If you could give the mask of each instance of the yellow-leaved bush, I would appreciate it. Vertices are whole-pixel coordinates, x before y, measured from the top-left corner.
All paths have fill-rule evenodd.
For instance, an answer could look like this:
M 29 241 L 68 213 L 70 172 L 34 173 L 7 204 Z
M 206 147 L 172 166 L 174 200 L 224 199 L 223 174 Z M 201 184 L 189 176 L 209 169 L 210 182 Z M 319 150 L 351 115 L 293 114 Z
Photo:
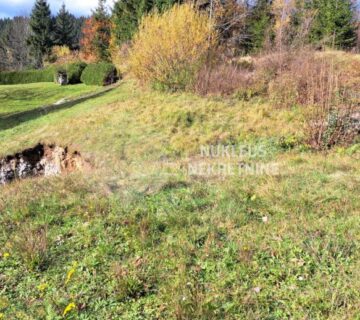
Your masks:
M 175 5 L 170 9 L 162 14 L 156 11 L 143 18 L 138 31 L 134 37 L 129 59 L 130 70 L 136 78 L 143 82 L 151 83 L 156 88 L 161 89 L 180 90 L 185 89 L 191 85 L 197 72 L 205 61 L 210 49 L 214 47 L 217 37 L 214 25 L 207 15 L 199 12 L 191 4 L 184 4 L 182 5 Z

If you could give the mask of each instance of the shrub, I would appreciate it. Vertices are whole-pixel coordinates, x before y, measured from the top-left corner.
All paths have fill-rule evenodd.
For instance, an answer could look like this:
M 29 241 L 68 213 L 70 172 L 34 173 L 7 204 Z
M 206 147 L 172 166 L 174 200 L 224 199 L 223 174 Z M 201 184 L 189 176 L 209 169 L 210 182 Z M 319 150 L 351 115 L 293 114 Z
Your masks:
M 128 64 L 129 58 L 129 53 L 130 45 L 127 43 L 122 44 L 121 46 L 113 44 L 115 43 L 111 41 L 110 50 L 111 60 L 112 62 L 116 67 L 119 72 L 123 73 L 121 74 L 128 73 L 129 68 Z
M 197 11 L 189 4 L 176 5 L 162 14 L 154 12 L 143 19 L 138 32 L 134 37 L 133 45 L 130 51 L 129 64 L 132 72 L 141 82 L 150 82 L 154 87 L 163 89 L 178 90 L 184 89 L 193 83 L 196 74 L 203 64 L 209 51 L 215 43 L 216 37 L 213 24 L 206 15 Z
M 81 82 L 82 82 L 88 85 L 100 85 L 98 86 L 108 85 L 116 82 L 117 78 L 117 72 L 115 67 L 112 63 L 100 62 L 102 63 L 89 64 L 84 70 L 81 76 Z
M 251 88 L 250 87 L 252 80 L 252 74 L 248 71 L 236 66 L 229 64 L 221 64 L 214 67 L 206 65 L 198 72 L 194 86 L 194 91 L 201 95 L 231 95 L 237 93 L 239 90 L 244 91 Z
M 55 79 L 56 82 L 60 73 L 61 73 L 66 75 L 68 84 L 76 84 L 81 83 L 81 76 L 83 72 L 87 65 L 86 63 L 82 62 L 78 62 L 76 63 L 68 64 L 63 66 L 59 66 L 56 70 Z
M 49 68 L 38 70 L 17 71 L 11 72 L 0 72 L 0 84 L 4 85 L 17 84 L 35 83 L 40 82 L 53 82 L 54 78 L 54 67 L 47 67 Z
M 79 62 L 81 60 L 80 58 L 79 51 L 74 50 L 74 51 L 69 49 L 69 47 L 65 46 L 54 46 L 52 49 L 51 53 L 48 58 L 44 63 L 47 64 L 61 65 Z
M 52 54 L 59 58 L 65 57 L 70 55 L 71 53 L 71 51 L 69 47 L 67 46 L 54 46 L 52 49 Z
M 290 107 L 294 105 L 298 105 L 306 107 L 306 131 L 308 135 L 308 143 L 312 148 L 317 150 L 328 149 L 335 145 L 352 143 L 356 137 L 358 133 L 353 119 L 355 110 L 356 101 L 352 101 L 352 96 L 348 94 L 349 88 L 347 88 L 346 75 L 343 74 L 345 70 L 335 63 L 333 59 L 326 57 L 320 57 L 311 51 L 302 51 L 293 53 L 282 67 L 278 69 L 273 80 L 269 83 L 269 94 L 271 99 L 280 107 Z
M 81 76 L 83 72 L 87 65 L 85 62 L 77 62 L 79 63 L 75 63 L 67 65 L 66 68 L 68 79 L 69 84 L 72 84 L 81 83 Z

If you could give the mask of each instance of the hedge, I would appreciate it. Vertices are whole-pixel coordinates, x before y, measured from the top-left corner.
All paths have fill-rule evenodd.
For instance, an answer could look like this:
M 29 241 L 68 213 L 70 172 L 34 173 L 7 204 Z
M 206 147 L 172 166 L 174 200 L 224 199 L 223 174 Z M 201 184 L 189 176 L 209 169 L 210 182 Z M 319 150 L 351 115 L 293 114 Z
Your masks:
M 55 81 L 57 81 L 56 76 L 57 76 L 59 72 L 64 72 L 67 76 L 68 84 L 76 84 L 81 83 L 81 76 L 84 69 L 86 68 L 87 64 L 83 62 L 76 62 L 78 63 L 66 64 L 68 65 L 58 67 L 55 74 Z
M 87 85 L 97 85 L 102 86 L 112 84 L 118 80 L 116 68 L 113 64 L 104 62 L 89 64 L 85 69 L 82 74 L 81 78 L 81 82 L 85 83 Z
M 21 84 L 41 82 L 54 82 L 54 67 L 48 67 L 48 68 L 37 70 L 16 71 L 10 72 L 0 72 L 0 84 L 4 85 L 17 84 Z

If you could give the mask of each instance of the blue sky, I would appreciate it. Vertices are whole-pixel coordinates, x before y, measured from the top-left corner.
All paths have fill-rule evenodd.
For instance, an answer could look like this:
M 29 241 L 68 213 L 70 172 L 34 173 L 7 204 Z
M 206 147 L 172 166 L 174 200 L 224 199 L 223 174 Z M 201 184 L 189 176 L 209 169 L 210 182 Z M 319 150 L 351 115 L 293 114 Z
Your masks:
M 95 8 L 97 4 L 98 0 L 48 0 L 48 3 L 50 3 L 52 13 L 55 14 L 59 9 L 63 2 L 64 2 L 69 11 L 77 16 L 82 15 L 87 15 L 91 13 L 91 9 Z M 0 0 L 0 18 L 7 17 L 12 17 L 18 15 L 29 15 L 34 4 L 35 0 Z M 107 0 L 108 4 L 112 3 L 114 0 Z

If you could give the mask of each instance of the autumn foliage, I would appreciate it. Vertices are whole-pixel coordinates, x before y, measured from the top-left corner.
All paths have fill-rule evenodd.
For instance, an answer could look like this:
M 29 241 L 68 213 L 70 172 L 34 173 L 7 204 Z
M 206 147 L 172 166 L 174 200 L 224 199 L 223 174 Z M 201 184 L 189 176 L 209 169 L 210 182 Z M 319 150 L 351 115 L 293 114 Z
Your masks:
M 88 62 L 94 62 L 98 59 L 97 58 L 95 54 L 94 42 L 96 30 L 96 25 L 93 17 L 89 18 L 85 21 L 84 26 L 82 30 L 83 36 L 80 43 L 81 45 L 81 55 L 82 59 Z
M 134 38 L 129 60 L 132 73 L 142 82 L 149 82 L 154 86 L 164 89 L 168 89 L 175 90 L 184 89 L 192 83 L 197 72 L 202 65 L 210 50 L 215 44 L 217 37 L 212 21 L 204 14 L 198 12 L 190 5 L 175 5 L 169 10 L 163 13 L 153 12 L 144 18 L 141 23 L 139 30 Z
M 111 24 L 109 20 L 105 19 L 98 19 L 95 17 L 91 17 L 85 21 L 84 26 L 82 30 L 83 36 L 81 40 L 81 55 L 82 59 L 88 62 L 98 62 L 103 60 L 107 60 L 109 54 L 107 51 L 109 46 L 110 40 L 110 34 Z

